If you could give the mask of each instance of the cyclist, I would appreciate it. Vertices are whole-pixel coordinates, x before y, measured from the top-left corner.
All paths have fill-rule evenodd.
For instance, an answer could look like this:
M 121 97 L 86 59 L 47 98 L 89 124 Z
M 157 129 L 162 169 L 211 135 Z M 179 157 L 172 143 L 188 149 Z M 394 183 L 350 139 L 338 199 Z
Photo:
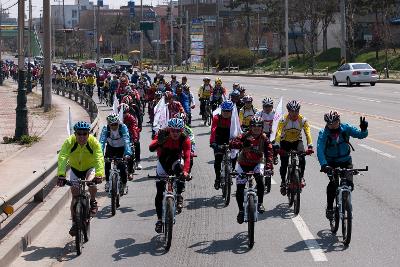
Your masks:
M 176 75 L 172 74 L 171 76 L 171 80 L 167 85 L 168 90 L 173 92 L 174 93 L 176 92 L 176 88 L 180 85 L 179 81 L 177 81 L 177 79 Z
M 107 126 L 104 126 L 101 133 L 100 140 L 102 150 L 106 158 L 111 158 L 115 157 L 128 159 L 132 154 L 130 143 L 130 139 L 129 132 L 127 126 L 120 121 L 118 115 L 114 113 L 112 113 L 106 117 L 107 122 Z M 121 179 L 122 185 L 120 191 L 124 195 L 127 181 L 126 163 L 120 162 L 117 166 L 120 172 Z M 111 167 L 111 162 L 106 162 L 105 165 L 106 182 L 105 187 L 105 191 L 109 192 L 109 175 Z
M 191 173 L 191 170 L 193 166 L 193 159 L 195 155 L 196 147 L 195 139 L 194 137 L 193 130 L 186 124 L 185 123 L 184 132 L 186 136 L 188 136 L 191 142 L 191 151 L 190 164 L 190 168 L 189 173 Z M 181 119 L 186 123 L 187 117 L 185 113 L 179 113 L 174 117 Z
M 321 171 L 329 174 L 332 169 L 337 167 L 351 169 L 353 168 L 351 153 L 351 149 L 355 150 L 349 142 L 350 137 L 361 139 L 368 137 L 368 122 L 362 117 L 360 117 L 360 130 L 349 124 L 341 123 L 340 118 L 340 114 L 336 111 L 331 111 L 323 116 L 326 123 L 325 128 L 320 130 L 317 143 L 317 154 L 319 162 L 321 166 Z M 326 215 L 327 219 L 332 220 L 334 214 L 333 205 L 336 194 L 336 190 L 338 186 L 333 179 L 328 183 L 327 190 L 326 189 L 327 201 Z M 347 173 L 347 177 L 351 183 L 353 182 L 353 176 L 351 173 Z M 352 184 L 352 189 L 354 189 L 354 185 Z
M 240 102 L 240 92 L 237 90 L 232 91 L 229 95 L 229 99 L 238 107 L 239 102 Z M 237 108 L 237 111 L 239 115 L 240 110 L 241 109 Z
M 96 183 L 101 183 L 104 176 L 104 160 L 100 144 L 94 136 L 89 134 L 91 126 L 88 122 L 80 121 L 74 125 L 74 135 L 69 136 L 63 144 L 58 157 L 58 169 L 57 173 L 59 186 L 64 186 L 66 181 L 65 178 L 68 164 L 71 168 L 70 175 L 70 181 L 74 184 L 71 188 L 72 198 L 70 209 L 73 220 L 74 223 L 75 219 L 74 208 L 79 191 L 79 184 L 76 183 L 79 179 L 84 180 L 93 180 L 94 184 L 89 185 L 88 189 L 90 194 L 90 207 L 91 215 L 94 216 L 97 211 L 97 205 L 96 196 L 97 190 Z M 76 236 L 76 226 L 73 222 L 72 226 L 69 232 L 72 236 Z
M 182 178 L 177 181 L 177 187 L 176 191 L 177 195 L 177 210 L 179 214 L 183 207 L 183 200 L 182 193 L 184 186 L 185 180 L 189 180 L 191 143 L 189 137 L 184 134 L 184 123 L 182 119 L 174 118 L 169 119 L 167 128 L 161 129 L 152 141 L 149 147 L 150 152 L 157 151 L 158 160 L 156 170 L 157 176 L 161 177 L 174 174 Z M 165 181 L 160 180 L 156 182 L 157 193 L 155 199 L 155 204 L 157 216 L 157 220 L 155 230 L 159 234 L 162 230 L 162 207 L 163 195 L 165 187 Z
M 293 100 L 287 103 L 287 107 L 288 113 L 279 122 L 275 138 L 274 150 L 281 151 L 280 161 L 281 160 L 280 172 L 281 178 L 281 194 L 286 195 L 286 187 L 285 178 L 289 161 L 289 157 L 284 153 L 293 150 L 300 152 L 304 152 L 304 145 L 302 139 L 302 135 L 301 131 L 303 130 L 306 136 L 308 149 L 307 148 L 306 154 L 313 154 L 313 150 L 312 139 L 309 122 L 304 116 L 299 113 L 301 106 L 299 102 L 295 100 Z M 304 173 L 306 161 L 304 155 L 299 155 L 300 177 L 303 186 L 305 186 Z
M 246 179 L 239 176 L 244 172 L 249 172 L 253 171 L 256 182 L 257 182 L 258 212 L 264 213 L 265 209 L 263 205 L 264 189 L 264 181 L 263 177 L 264 171 L 264 167 L 273 172 L 273 152 L 272 145 L 265 133 L 263 133 L 263 118 L 254 115 L 250 123 L 250 127 L 248 132 L 233 139 L 230 143 L 230 147 L 236 149 L 241 149 L 238 158 L 236 166 L 236 172 L 238 173 L 236 198 L 239 209 L 239 213 L 237 217 L 237 220 L 239 224 L 243 223 L 244 217 L 243 206 L 245 185 L 247 181 Z M 265 166 L 264 163 L 264 158 L 265 160 Z
M 240 86 L 237 90 L 238 90 L 240 94 L 239 95 L 239 99 L 240 99 L 236 105 L 237 105 L 238 110 L 242 109 L 245 104 L 243 100 L 243 97 L 244 99 L 246 89 L 244 87 Z
M 221 78 L 216 78 L 215 83 L 215 85 L 212 91 L 211 97 L 211 103 L 212 111 L 214 111 L 225 99 L 226 101 L 226 90 L 223 86 L 222 88 L 222 82 Z
M 179 84 L 176 89 L 176 93 L 175 97 L 181 104 L 186 114 L 186 119 L 184 120 L 189 126 L 191 123 L 191 110 L 194 109 L 195 105 L 193 97 L 187 85 L 182 86 Z
M 246 131 L 249 127 L 251 119 L 257 112 L 257 110 L 253 105 L 253 98 L 249 95 L 247 95 L 243 97 L 244 106 L 239 112 L 239 118 L 241 126 L 243 131 Z
M 93 73 L 89 73 L 85 80 L 85 83 L 88 88 L 88 91 L 91 96 L 93 93 L 93 89 L 95 88 L 96 84 L 96 78 Z
M 199 89 L 198 94 L 200 105 L 200 114 L 198 115 L 203 115 L 205 110 L 206 101 L 209 100 L 213 89 L 210 83 L 210 78 L 206 77 L 203 80 L 203 84 Z
M 185 111 L 181 103 L 177 101 L 175 101 L 173 97 L 173 93 L 169 91 L 166 91 L 164 94 L 165 98 L 165 102 L 167 105 L 168 106 L 169 118 L 174 118 L 177 113 L 185 113 Z
M 221 105 L 221 114 L 214 115 L 212 122 L 211 129 L 210 142 L 210 146 L 214 151 L 214 155 L 215 159 L 214 164 L 214 169 L 216 178 L 215 179 L 214 187 L 217 191 L 220 187 L 220 180 L 221 164 L 223 159 L 223 155 L 218 148 L 219 145 L 229 144 L 230 138 L 231 119 L 234 106 L 233 102 L 229 101 L 224 101 Z

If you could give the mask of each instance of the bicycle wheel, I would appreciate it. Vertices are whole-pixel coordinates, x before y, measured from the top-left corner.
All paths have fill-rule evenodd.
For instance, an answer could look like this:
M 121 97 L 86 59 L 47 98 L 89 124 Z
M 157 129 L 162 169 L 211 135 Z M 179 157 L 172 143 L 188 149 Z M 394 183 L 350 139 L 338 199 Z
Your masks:
M 248 209 L 247 213 L 248 221 L 248 234 L 249 248 L 252 248 L 254 244 L 254 234 L 255 220 L 254 216 L 255 212 L 255 204 L 254 195 L 249 194 L 248 197 Z
M 174 208 L 173 207 L 174 203 L 174 199 L 172 197 L 168 197 L 166 200 L 166 215 L 164 228 L 165 240 L 165 249 L 168 250 L 170 249 L 171 244 L 172 240 L 173 226 L 174 222 L 173 221 L 174 216 L 173 212 Z
M 232 185 L 231 181 L 232 179 L 230 173 L 229 163 L 228 161 L 228 166 L 225 166 L 225 182 L 223 192 L 224 190 L 224 202 L 225 206 L 228 206 L 230 202 L 231 192 L 231 185 Z
M 76 204 L 75 209 L 75 216 L 76 222 L 75 222 L 77 230 L 76 233 L 75 238 L 75 242 L 77 254 L 78 256 L 81 255 L 84 241 L 83 225 L 84 223 L 84 215 L 82 205 L 80 201 L 79 200 Z
M 90 209 L 89 196 L 86 196 L 85 202 L 85 206 L 83 214 L 85 215 L 85 219 L 83 225 L 84 243 L 88 242 L 90 237 L 90 218 L 91 220 Z
M 334 212 L 334 217 L 331 221 L 330 219 L 330 225 L 331 231 L 334 235 L 338 231 L 339 223 L 339 210 L 336 204 L 335 203 Z M 336 203 L 336 200 L 335 201 Z
M 298 170 L 296 170 L 291 184 L 295 186 L 292 189 L 293 195 L 294 213 L 296 215 L 298 215 L 300 210 L 300 181 L 299 174 Z
M 271 176 L 269 175 L 265 175 L 265 193 L 268 193 L 266 194 L 270 193 L 271 187 Z
M 112 187 L 111 188 L 111 211 L 113 217 L 116 213 L 117 199 L 117 193 L 118 195 L 117 188 L 117 174 L 113 174 L 113 176 L 111 178 Z
M 351 240 L 352 226 L 352 216 L 351 205 L 349 200 L 347 197 L 348 192 L 344 192 L 343 195 L 343 201 L 342 210 L 343 214 L 342 225 L 342 230 L 343 242 L 345 246 L 348 246 Z

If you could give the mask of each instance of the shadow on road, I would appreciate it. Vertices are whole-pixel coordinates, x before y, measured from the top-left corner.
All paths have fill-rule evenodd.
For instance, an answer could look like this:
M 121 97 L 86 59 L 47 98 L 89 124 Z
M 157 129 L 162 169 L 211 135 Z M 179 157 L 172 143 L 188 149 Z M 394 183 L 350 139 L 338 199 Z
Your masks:
M 142 217 L 151 217 L 155 215 L 156 214 L 156 210 L 154 209 L 150 209 L 152 210 L 148 210 L 138 214 L 137 216 Z
M 145 176 L 141 177 L 143 178 L 135 179 L 134 177 L 133 182 L 143 182 L 151 180 L 155 180 L 153 179 L 155 178 L 149 177 L 147 175 Z
M 97 212 L 96 218 L 99 219 L 107 219 L 113 217 L 111 213 L 111 206 L 109 205 L 105 206 L 101 209 L 101 210 Z
M 26 249 L 27 252 L 32 251 L 32 253 L 25 255 L 21 256 L 27 261 L 40 261 L 44 259 L 55 259 L 60 262 L 64 262 L 69 261 L 77 257 L 74 241 L 75 240 L 71 240 L 71 241 L 67 243 L 64 247 L 65 248 L 59 247 L 41 247 L 31 246 Z
M 145 162 L 152 161 L 157 161 L 158 159 L 158 157 L 153 155 L 154 156 L 150 156 L 145 158 L 141 158 L 141 161 L 147 161 Z
M 194 135 L 197 136 L 209 136 L 210 134 L 210 132 L 204 132 L 206 133 L 201 133 Z M 193 128 L 193 127 L 192 126 L 192 128 Z
M 214 196 L 210 198 L 196 198 L 186 199 L 185 201 L 187 204 L 185 208 L 187 208 L 189 210 L 193 210 L 197 209 L 213 207 L 217 209 L 221 209 L 225 207 L 223 198 L 220 196 Z
M 274 209 L 270 210 L 266 210 L 263 214 L 259 214 L 258 219 L 260 220 L 264 220 L 270 218 L 276 218 L 289 219 L 293 218 L 294 215 L 292 209 L 288 207 L 288 204 L 286 203 L 279 203 Z
M 212 255 L 222 252 L 227 252 L 231 251 L 235 254 L 242 254 L 246 253 L 250 250 L 248 247 L 248 243 L 247 232 L 241 232 L 229 239 L 224 240 L 220 240 L 204 241 L 193 244 L 188 248 L 195 248 L 197 253 L 207 254 Z
M 159 244 L 161 243 L 160 236 L 154 236 L 149 242 L 145 243 L 135 243 L 136 241 L 131 238 L 120 239 L 115 241 L 114 246 L 118 251 L 111 256 L 117 261 L 131 257 L 135 257 L 144 254 L 149 254 L 155 256 L 159 256 L 165 254 L 165 249 Z

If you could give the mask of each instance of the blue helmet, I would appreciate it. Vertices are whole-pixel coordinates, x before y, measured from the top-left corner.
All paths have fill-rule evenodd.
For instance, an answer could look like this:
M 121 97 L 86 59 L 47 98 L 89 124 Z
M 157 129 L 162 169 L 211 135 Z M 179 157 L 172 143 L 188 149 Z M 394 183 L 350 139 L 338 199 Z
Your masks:
M 87 122 L 83 121 L 80 121 L 76 123 L 73 128 L 75 130 L 73 131 L 84 130 L 89 131 L 91 127 L 91 124 Z
M 226 101 L 224 101 L 221 105 L 221 110 L 224 111 L 232 111 L 234 106 L 234 103 L 232 101 L 228 100 Z
M 173 118 L 168 120 L 168 126 L 169 128 L 178 129 L 183 129 L 184 127 L 184 121 L 182 119 L 178 118 Z
M 233 90 L 230 94 L 231 97 L 239 97 L 240 96 L 240 92 L 237 90 Z

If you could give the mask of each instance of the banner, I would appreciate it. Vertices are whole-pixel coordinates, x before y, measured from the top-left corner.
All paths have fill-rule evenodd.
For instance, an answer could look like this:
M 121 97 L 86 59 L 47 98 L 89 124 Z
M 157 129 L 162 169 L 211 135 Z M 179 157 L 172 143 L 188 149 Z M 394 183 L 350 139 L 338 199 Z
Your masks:
M 168 123 L 169 117 L 168 107 L 167 104 L 165 102 L 165 97 L 163 96 L 156 106 L 154 108 L 154 115 L 153 130 L 157 131 L 156 132 L 160 129 L 166 128 Z
M 118 114 L 118 108 L 119 104 L 118 97 L 117 99 L 115 92 L 114 94 L 113 108 L 113 112 L 116 114 Z
M 203 49 L 197 50 L 192 49 L 190 52 L 191 55 L 204 56 L 204 51 Z
M 73 128 L 72 123 L 72 119 L 70 107 L 69 108 L 68 114 L 67 125 L 67 133 L 69 137 L 72 133 Z
M 192 42 L 191 44 L 191 48 L 194 49 L 204 49 L 204 42 Z
M 204 40 L 204 35 L 190 35 L 191 41 L 194 42 L 203 42 Z
M 275 113 L 271 130 L 270 140 L 271 142 L 276 139 L 275 138 L 276 133 L 279 122 L 283 116 L 283 100 L 281 96 L 280 101 L 275 111 Z

